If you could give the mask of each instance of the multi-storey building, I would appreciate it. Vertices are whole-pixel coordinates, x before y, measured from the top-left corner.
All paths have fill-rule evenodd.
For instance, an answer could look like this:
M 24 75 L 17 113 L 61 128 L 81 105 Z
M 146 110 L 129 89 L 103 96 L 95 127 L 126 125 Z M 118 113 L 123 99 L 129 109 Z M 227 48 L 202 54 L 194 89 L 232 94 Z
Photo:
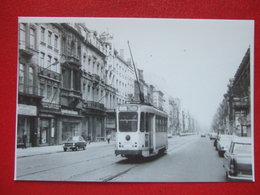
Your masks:
M 238 69 L 235 74 L 234 78 L 229 80 L 228 89 L 223 100 L 218 109 L 213 122 L 213 129 L 221 133 L 235 134 L 241 136 L 251 136 L 251 104 L 250 99 L 251 101 L 250 86 L 250 47 L 246 53 Z
M 59 137 L 61 129 L 57 127 L 60 116 L 60 95 L 61 79 L 60 64 L 61 46 L 60 42 L 61 38 L 61 31 L 60 27 L 52 24 L 41 23 L 36 25 L 38 30 L 38 42 L 37 42 L 39 54 L 38 57 L 38 75 L 40 94 L 43 97 L 39 109 L 39 126 L 38 139 L 40 145 L 50 145 L 59 143 Z
M 40 95 L 38 85 L 38 56 L 39 44 L 37 44 L 38 40 L 38 28 L 36 24 L 24 23 L 19 23 L 19 43 L 18 76 L 18 89 L 17 124 L 17 144 L 25 142 L 29 146 L 36 146 L 38 143 L 37 134 L 38 136 L 39 124 L 38 109 L 41 103 L 42 98 Z
M 84 137 L 88 136 L 93 140 L 104 139 L 106 135 L 106 115 L 107 117 L 106 109 L 115 107 L 116 92 L 114 87 L 112 85 L 114 75 L 112 71 L 114 67 L 107 67 L 109 66 L 113 66 L 113 64 L 108 64 L 107 62 L 112 49 L 111 45 L 107 43 L 103 42 L 97 37 L 95 33 L 87 29 L 85 25 L 81 24 L 77 27 L 80 28 L 81 35 L 84 37 L 84 41 L 82 43 L 82 86 L 83 112 L 84 116 L 82 122 L 82 134 Z
M 115 86 L 114 86 L 117 90 L 117 102 L 118 104 L 122 104 L 130 100 L 130 99 L 134 94 L 134 82 L 135 78 L 134 71 L 132 66 L 128 61 L 127 63 L 124 59 L 123 51 L 121 49 L 121 56 L 115 49 L 114 51 L 114 55 L 115 75 Z
M 163 105 L 165 101 L 163 97 L 164 95 L 164 93 L 162 91 L 158 90 L 154 90 L 153 93 L 153 105 L 158 108 L 158 109 L 163 110 Z
M 21 143 L 26 142 L 28 146 L 40 146 L 45 145 L 60 144 L 70 136 L 76 135 L 80 135 L 91 138 L 92 140 L 105 139 L 106 134 L 115 132 L 115 109 L 117 105 L 133 99 L 135 75 L 131 63 L 125 61 L 123 56 L 118 54 L 111 43 L 104 36 L 100 37 L 94 31 L 90 31 L 84 24 L 72 23 L 38 23 L 33 24 L 21 23 L 19 26 L 19 61 L 18 102 L 17 143 Z

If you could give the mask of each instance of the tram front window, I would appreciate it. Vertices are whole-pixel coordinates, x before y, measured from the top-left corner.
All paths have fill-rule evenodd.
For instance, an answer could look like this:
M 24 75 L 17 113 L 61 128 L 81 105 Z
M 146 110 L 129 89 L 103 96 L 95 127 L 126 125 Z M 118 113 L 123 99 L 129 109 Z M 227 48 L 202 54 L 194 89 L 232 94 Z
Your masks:
M 136 132 L 137 130 L 138 113 L 136 112 L 120 112 L 119 115 L 119 131 L 122 132 Z

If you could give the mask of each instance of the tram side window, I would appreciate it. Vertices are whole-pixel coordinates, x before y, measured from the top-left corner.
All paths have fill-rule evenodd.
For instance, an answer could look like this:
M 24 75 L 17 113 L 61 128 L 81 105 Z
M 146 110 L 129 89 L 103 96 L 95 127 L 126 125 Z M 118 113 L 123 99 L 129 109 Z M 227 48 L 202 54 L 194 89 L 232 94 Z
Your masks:
M 140 125 L 140 131 L 143 132 L 145 131 L 146 127 L 146 113 L 142 112 L 141 111 Z
M 146 113 L 146 117 L 145 115 L 146 119 L 146 132 L 151 132 L 152 130 L 152 126 L 153 114 L 149 113 Z

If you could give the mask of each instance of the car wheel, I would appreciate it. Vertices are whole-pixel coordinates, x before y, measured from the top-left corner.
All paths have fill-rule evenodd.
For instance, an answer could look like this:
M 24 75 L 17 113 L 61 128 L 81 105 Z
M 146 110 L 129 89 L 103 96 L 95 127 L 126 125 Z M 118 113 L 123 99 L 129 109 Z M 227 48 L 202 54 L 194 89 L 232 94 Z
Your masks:
M 79 148 L 77 145 L 75 149 L 77 152 Z
M 67 148 L 64 148 L 64 152 L 68 151 L 67 150 Z
M 228 176 L 228 172 L 226 172 L 226 181 L 228 181 L 229 183 L 230 180 Z
M 86 148 L 86 146 L 83 146 L 83 150 L 87 149 Z

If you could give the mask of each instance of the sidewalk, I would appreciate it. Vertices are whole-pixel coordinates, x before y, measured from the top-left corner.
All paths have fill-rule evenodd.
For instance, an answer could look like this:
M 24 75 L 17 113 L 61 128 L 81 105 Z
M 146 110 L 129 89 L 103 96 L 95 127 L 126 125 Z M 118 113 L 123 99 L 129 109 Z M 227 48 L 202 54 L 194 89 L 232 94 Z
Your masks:
M 47 154 L 57 153 L 61 152 L 65 152 L 63 150 L 63 145 L 54 145 L 56 146 L 51 146 L 33 147 L 27 148 L 25 149 L 21 148 L 17 148 L 16 151 L 16 157 L 18 158 L 22 158 L 32 156 Z M 92 142 L 89 144 L 87 144 L 86 151 L 88 148 L 99 147 L 99 146 L 114 145 L 115 143 L 115 141 L 110 141 L 110 143 L 109 145 L 106 141 L 102 141 L 100 142 Z

